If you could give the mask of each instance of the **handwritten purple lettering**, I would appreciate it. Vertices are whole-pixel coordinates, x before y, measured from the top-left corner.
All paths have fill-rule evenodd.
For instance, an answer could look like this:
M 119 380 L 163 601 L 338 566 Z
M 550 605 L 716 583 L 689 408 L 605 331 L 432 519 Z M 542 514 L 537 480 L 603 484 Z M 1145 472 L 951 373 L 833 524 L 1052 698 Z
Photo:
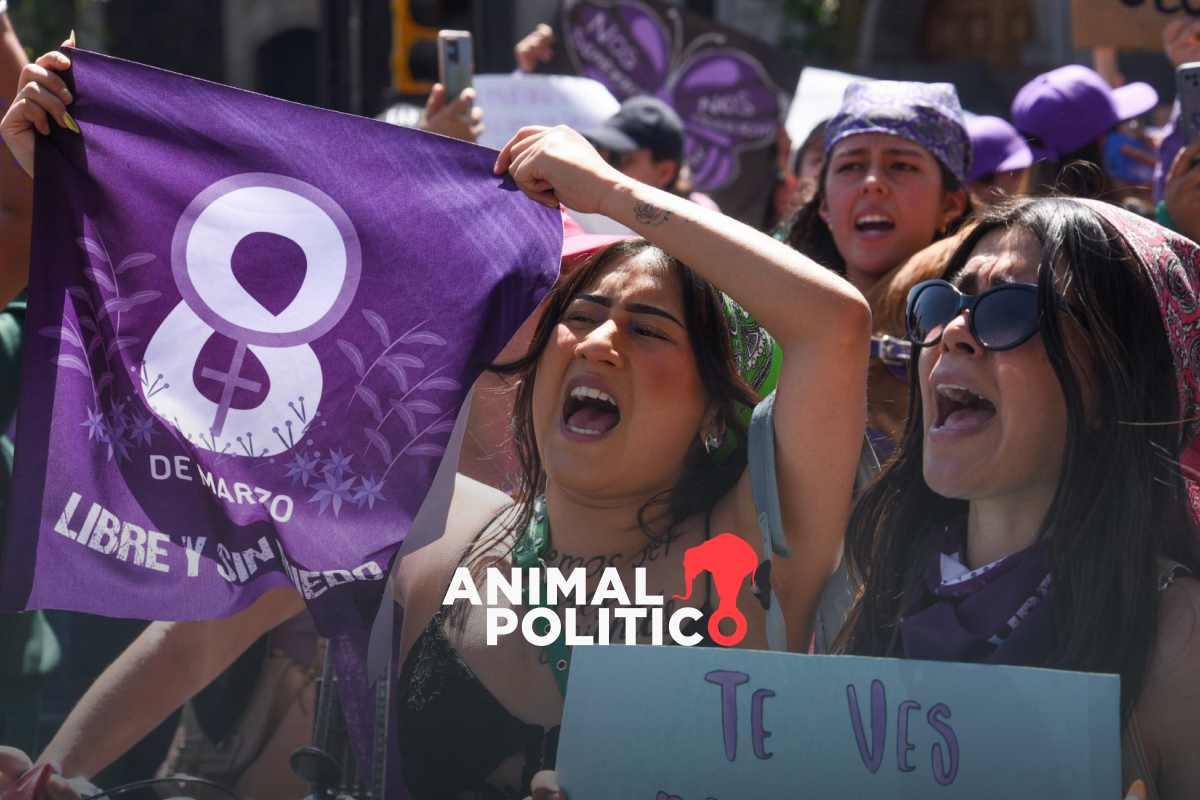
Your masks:
M 741 672 L 722 670 L 714 670 L 705 674 L 705 681 L 721 687 L 722 735 L 725 756 L 730 763 L 736 760 L 738 731 L 737 726 L 738 707 L 737 702 L 737 687 L 750 681 L 750 675 Z M 766 700 L 777 695 L 772 689 L 758 688 L 751 695 L 751 721 L 752 747 L 756 758 L 763 760 L 771 758 L 774 754 L 766 750 L 765 740 L 773 734 L 765 728 L 764 707 Z
M 870 742 L 867 735 L 857 690 L 853 684 L 847 685 L 846 690 L 851 726 L 863 766 L 874 775 L 882 766 L 885 751 L 888 725 L 888 703 L 885 684 L 876 678 L 870 684 Z M 931 729 L 941 737 L 942 742 L 935 742 L 930 748 L 930 762 L 933 778 L 940 786 L 954 784 L 959 768 L 959 745 L 956 734 L 948 721 L 952 716 L 950 708 L 942 702 L 930 707 L 926 720 Z M 910 739 L 910 714 L 922 710 L 922 704 L 910 699 L 905 699 L 897 705 L 895 753 L 897 771 L 905 773 L 914 772 L 916 768 L 908 755 L 917 748 Z
M 934 744 L 931 751 L 931 761 L 934 777 L 938 784 L 944 786 L 952 784 L 957 776 L 959 761 L 959 748 L 957 738 L 952 728 L 942 720 L 951 718 L 951 710 L 944 704 L 938 703 L 929 710 L 927 717 L 929 725 L 941 735 L 945 742 L 947 755 L 943 759 L 943 750 L 941 744 Z
M 853 684 L 847 685 L 847 695 L 852 727 L 864 766 L 873 774 L 878 771 L 882 763 L 886 734 L 887 716 L 886 693 L 883 683 L 878 680 L 873 680 L 871 686 L 871 721 L 872 743 L 868 748 L 856 689 Z
M 722 723 L 723 737 L 725 755 L 728 761 L 732 762 L 736 760 L 737 743 L 737 710 L 736 687 L 749 681 L 749 675 L 741 672 L 722 670 L 713 670 L 705 674 L 705 681 L 721 686 Z
M 765 729 L 763 715 L 764 711 L 763 706 L 767 698 L 775 697 L 775 692 L 768 689 L 758 689 L 752 694 L 751 715 L 752 742 L 755 755 L 758 759 L 763 760 L 771 758 L 774 754 L 765 750 L 765 739 L 771 736 L 771 732 Z

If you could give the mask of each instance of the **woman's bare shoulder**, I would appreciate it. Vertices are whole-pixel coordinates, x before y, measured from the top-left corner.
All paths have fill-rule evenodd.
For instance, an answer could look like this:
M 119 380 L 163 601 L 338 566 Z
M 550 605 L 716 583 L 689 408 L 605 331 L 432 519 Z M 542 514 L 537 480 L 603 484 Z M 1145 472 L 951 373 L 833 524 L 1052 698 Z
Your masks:
M 408 604 L 413 600 L 412 592 L 421 592 L 426 588 L 443 589 L 473 540 L 512 503 L 512 499 L 502 492 L 458 473 L 455 481 L 444 532 L 440 538 L 411 552 L 401 551 L 401 557 L 397 567 L 397 599 Z
M 1138 723 L 1147 741 L 1148 749 L 1157 756 L 1160 794 L 1164 798 L 1200 796 L 1200 761 L 1194 757 L 1200 745 L 1200 581 L 1195 578 L 1179 578 L 1162 594 L 1157 635 L 1143 692 L 1137 706 Z

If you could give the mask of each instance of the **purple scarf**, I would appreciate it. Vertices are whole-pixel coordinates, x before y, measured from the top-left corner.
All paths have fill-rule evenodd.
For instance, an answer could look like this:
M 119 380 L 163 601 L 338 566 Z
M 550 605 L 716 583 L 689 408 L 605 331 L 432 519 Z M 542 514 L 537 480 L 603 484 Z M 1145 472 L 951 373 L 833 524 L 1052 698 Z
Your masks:
M 1028 666 L 1042 665 L 1056 646 L 1050 588 L 1050 561 L 1047 545 L 1039 543 L 973 571 L 965 567 L 965 521 L 947 527 L 942 545 L 936 549 L 923 577 L 921 596 L 902 621 L 898 657 L 915 659 Z

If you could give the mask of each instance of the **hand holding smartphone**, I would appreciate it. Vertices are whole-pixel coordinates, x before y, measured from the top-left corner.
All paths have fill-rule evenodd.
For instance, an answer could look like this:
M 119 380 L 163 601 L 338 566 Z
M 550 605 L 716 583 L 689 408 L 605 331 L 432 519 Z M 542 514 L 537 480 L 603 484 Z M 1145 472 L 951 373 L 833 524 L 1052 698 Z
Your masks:
M 445 88 L 447 104 L 457 100 L 463 91 L 473 84 L 473 46 L 472 35 L 469 31 L 441 30 L 438 35 L 438 48 L 439 80 Z
M 1177 70 L 1177 92 L 1181 108 L 1180 122 L 1184 136 L 1185 146 L 1200 139 L 1200 62 L 1192 62 L 1180 65 Z

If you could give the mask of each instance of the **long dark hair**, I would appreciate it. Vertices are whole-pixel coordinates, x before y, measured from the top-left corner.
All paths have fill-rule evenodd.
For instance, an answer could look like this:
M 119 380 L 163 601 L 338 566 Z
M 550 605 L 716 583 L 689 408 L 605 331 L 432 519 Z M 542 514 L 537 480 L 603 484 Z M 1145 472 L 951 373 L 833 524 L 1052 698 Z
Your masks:
M 844 276 L 846 272 L 845 262 L 827 225 L 820 215 L 820 209 L 825 200 L 827 179 L 830 162 L 828 156 L 822 166 L 818 187 L 814 196 L 797 211 L 791 222 L 786 241 L 790 246 L 822 265 Z M 949 224 L 933 241 L 952 235 L 974 214 L 969 193 L 963 213 Z M 937 160 L 942 180 L 942 190 L 948 192 L 965 191 L 965 187 L 946 166 Z
M 1043 310 L 1065 301 L 1066 310 L 1042 315 L 1040 336 L 1065 398 L 1067 425 L 1063 464 L 1054 498 L 1037 534 L 1049 542 L 1052 562 L 1052 588 L 1057 647 L 1042 666 L 1121 675 L 1122 715 L 1126 719 L 1143 687 L 1157 629 L 1159 600 L 1156 559 L 1161 556 L 1195 567 L 1194 534 L 1178 459 L 1183 436 L 1172 355 L 1149 277 L 1123 239 L 1097 212 L 1069 199 L 1046 198 L 993 210 L 966 238 L 947 265 L 946 276 L 961 269 L 980 240 L 992 231 L 1023 227 L 1042 243 L 1038 283 Z M 895 654 L 901 618 L 916 603 L 922 572 L 943 525 L 966 514 L 968 503 L 933 493 L 923 477 L 923 415 L 916 369 L 910 369 L 909 417 L 899 449 L 881 476 L 864 493 L 852 513 L 847 535 L 847 563 L 860 588 L 837 646 L 842 651 L 868 655 Z M 1087 364 L 1074 363 L 1063 336 L 1069 314 L 1087 341 Z M 1085 402 L 1084 381 L 1093 395 Z
M 1113 191 L 1113 185 L 1108 175 L 1102 167 L 1103 161 L 1102 140 L 1095 140 L 1075 151 L 1061 156 L 1056 160 L 1040 161 L 1034 165 L 1031 172 L 1030 185 L 1032 194 L 1045 196 L 1050 195 L 1100 199 L 1106 199 Z
M 670 539 L 677 524 L 697 513 L 707 511 L 735 484 L 747 464 L 745 427 L 738 414 L 739 405 L 752 407 L 759 398 L 738 372 L 720 292 L 679 261 L 643 239 L 616 242 L 593 256 L 570 276 L 553 288 L 544 302 L 544 310 L 526 355 L 511 363 L 492 366 L 499 373 L 520 376 L 513 412 L 513 438 L 522 470 L 512 517 L 504 527 L 523 531 L 532 516 L 534 500 L 544 492 L 546 479 L 533 427 L 532 400 L 540 358 L 571 301 L 611 267 L 634 257 L 649 259 L 651 268 L 670 270 L 681 284 L 684 318 L 700 379 L 708 398 L 719 410 L 719 423 L 736 444 L 719 458 L 707 454 L 697 439 L 686 458 L 684 471 L 677 485 L 654 498 L 639 510 L 638 523 L 644 533 L 652 539 Z

